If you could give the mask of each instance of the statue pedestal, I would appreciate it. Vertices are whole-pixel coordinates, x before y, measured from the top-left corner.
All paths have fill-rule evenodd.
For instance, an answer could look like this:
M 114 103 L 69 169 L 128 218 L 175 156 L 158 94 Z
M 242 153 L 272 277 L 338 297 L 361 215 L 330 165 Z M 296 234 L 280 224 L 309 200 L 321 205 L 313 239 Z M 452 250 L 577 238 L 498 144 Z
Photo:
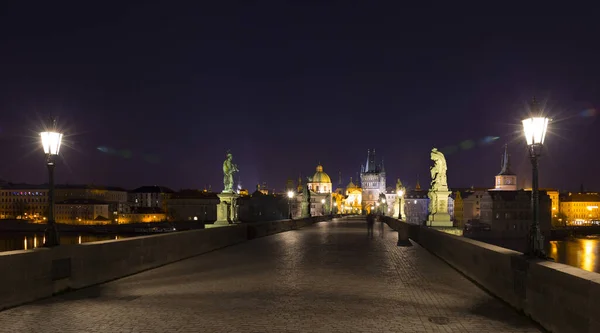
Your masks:
M 452 192 L 447 190 L 437 190 L 429 191 L 430 200 L 435 200 L 436 204 L 436 212 L 432 214 L 431 211 L 428 217 L 427 225 L 433 227 L 452 227 L 453 223 L 450 216 L 448 212 L 448 204 L 449 196 Z
M 220 198 L 220 202 L 217 206 L 217 219 L 214 225 L 228 225 L 232 223 L 237 220 L 237 216 L 236 199 L 240 196 L 235 193 L 220 193 L 216 195 Z

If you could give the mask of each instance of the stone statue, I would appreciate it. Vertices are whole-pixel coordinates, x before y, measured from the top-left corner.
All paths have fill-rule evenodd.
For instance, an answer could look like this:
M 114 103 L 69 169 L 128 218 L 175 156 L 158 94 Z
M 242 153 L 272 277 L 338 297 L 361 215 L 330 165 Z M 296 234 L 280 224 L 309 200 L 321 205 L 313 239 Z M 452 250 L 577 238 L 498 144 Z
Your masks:
M 396 185 L 396 190 L 397 192 L 401 190 L 403 186 L 402 185 L 401 181 L 398 177 Z
M 446 161 L 444 155 L 435 148 L 433 148 L 431 152 L 431 158 L 434 162 L 434 165 L 430 169 L 432 182 L 431 180 L 431 189 L 438 189 L 442 190 L 447 189 L 447 176 L 446 174 L 447 170 L 447 166 Z
M 436 196 L 435 192 L 430 192 L 428 193 L 429 201 L 429 205 L 428 209 L 430 214 L 436 214 L 437 212 L 437 205 L 438 207 L 437 200 L 437 194 Z
M 223 178 L 224 188 L 223 193 L 233 193 L 233 186 L 234 184 L 233 179 L 233 175 L 234 173 L 239 171 L 236 166 L 232 161 L 232 154 L 228 151 L 227 156 L 227 157 L 223 164 L 223 166 L 224 180 Z
M 431 186 L 428 192 L 429 202 L 429 206 L 428 225 L 431 227 L 452 227 L 453 225 L 451 218 L 448 212 L 448 202 L 451 192 L 448 188 L 447 179 L 447 165 L 444 155 L 435 148 L 433 148 L 431 152 L 431 158 L 434 162 L 434 165 L 430 168 L 431 174 Z

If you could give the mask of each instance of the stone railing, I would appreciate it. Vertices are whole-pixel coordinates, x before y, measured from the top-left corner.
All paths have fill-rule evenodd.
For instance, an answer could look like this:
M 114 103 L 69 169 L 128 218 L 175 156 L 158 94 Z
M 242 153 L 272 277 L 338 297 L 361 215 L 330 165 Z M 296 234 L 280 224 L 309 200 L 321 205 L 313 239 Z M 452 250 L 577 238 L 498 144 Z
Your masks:
M 551 332 L 600 332 L 600 274 L 586 271 L 581 269 L 550 261 L 526 258 L 522 253 L 466 238 L 445 233 L 430 228 L 412 225 L 386 217 L 385 222 L 399 233 L 399 243 L 411 239 L 440 258 L 491 293 L 527 315 Z
M 0 264 L 2 274 L 0 276 L 0 310 L 46 297 L 72 289 L 77 289 L 109 281 L 137 273 L 252 239 L 302 227 L 329 219 L 331 217 L 314 217 L 305 219 L 255 223 L 236 224 L 217 228 L 203 229 L 88 243 L 73 245 L 64 245 L 52 248 L 39 248 L 31 250 L 0 252 Z

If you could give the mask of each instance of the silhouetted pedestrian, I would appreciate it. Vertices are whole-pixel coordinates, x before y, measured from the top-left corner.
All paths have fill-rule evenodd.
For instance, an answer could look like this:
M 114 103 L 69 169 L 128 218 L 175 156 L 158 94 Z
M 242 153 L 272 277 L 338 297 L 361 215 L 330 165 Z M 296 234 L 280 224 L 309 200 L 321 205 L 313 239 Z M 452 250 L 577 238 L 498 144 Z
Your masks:
M 374 216 L 372 214 L 368 214 L 367 217 L 367 218 L 368 236 L 372 237 L 373 235 L 373 231 L 375 220 Z

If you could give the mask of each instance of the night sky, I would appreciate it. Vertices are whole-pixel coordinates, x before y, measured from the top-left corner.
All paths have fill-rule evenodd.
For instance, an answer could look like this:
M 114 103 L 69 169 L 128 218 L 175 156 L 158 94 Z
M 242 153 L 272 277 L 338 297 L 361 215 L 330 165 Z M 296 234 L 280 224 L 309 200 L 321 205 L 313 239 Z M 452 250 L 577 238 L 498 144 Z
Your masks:
M 165 3 L 139 5 L 78 2 L 29 2 L 0 3 L 0 179 L 13 182 L 44 183 L 47 176 L 37 133 L 46 117 L 56 114 L 68 137 L 57 170 L 57 183 L 89 183 L 132 188 L 143 185 L 164 185 L 176 189 L 212 186 L 213 190 L 222 190 L 222 164 L 227 150 L 231 148 L 243 186 L 252 190 L 258 182 L 267 182 L 270 188 L 283 189 L 287 177 L 310 176 L 319 161 L 335 183 L 341 170 L 344 183 L 357 174 L 371 147 L 384 159 L 390 185 L 399 177 L 412 188 L 419 173 L 422 186 L 428 187 L 431 147 L 446 149 L 449 187 L 493 187 L 494 176 L 499 172 L 503 144 L 508 143 L 521 184 L 529 179 L 530 169 L 519 124 L 533 95 L 543 102 L 554 121 L 546 143 L 547 150 L 540 164 L 540 186 L 576 191 L 582 182 L 586 189 L 598 190 L 600 85 L 600 24 L 592 9 L 505 8 L 413 7 L 400 6 L 404 2 L 346 1 L 215 1 L 218 5 Z

